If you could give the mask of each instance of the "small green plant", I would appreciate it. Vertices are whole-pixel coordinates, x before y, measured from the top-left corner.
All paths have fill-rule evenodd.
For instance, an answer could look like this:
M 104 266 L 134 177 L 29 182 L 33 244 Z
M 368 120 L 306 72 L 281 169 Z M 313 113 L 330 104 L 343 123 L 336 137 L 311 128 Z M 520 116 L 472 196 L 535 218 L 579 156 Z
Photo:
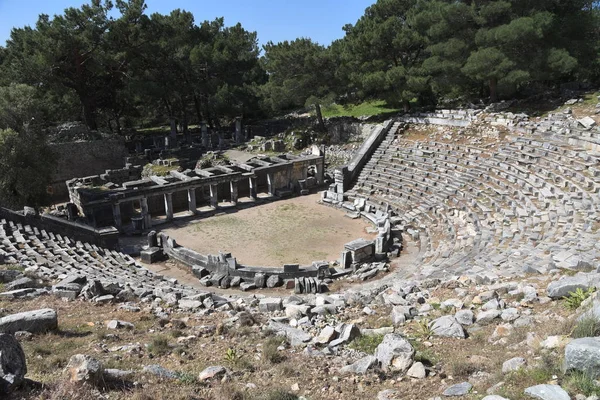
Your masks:
M 596 395 L 600 394 L 600 388 L 595 384 L 593 379 L 590 376 L 584 372 L 579 371 L 575 371 L 568 374 L 563 381 L 563 385 L 569 392 L 573 393 L 584 394 L 585 396 L 589 396 Z
M 579 338 L 600 336 L 600 319 L 594 315 L 590 315 L 583 318 L 576 323 L 570 335 L 574 338 Z
M 228 348 L 226 352 L 224 357 L 225 361 L 233 365 L 237 363 L 237 362 L 241 357 L 242 356 L 238 354 L 236 350 L 232 348 Z
M 177 374 L 177 378 L 180 383 L 185 384 L 193 384 L 197 383 L 197 380 L 195 375 L 187 373 L 181 372 Z
M 579 288 L 572 292 L 569 292 L 569 295 L 564 297 L 565 303 L 565 307 L 570 310 L 574 310 L 580 307 L 583 301 L 584 301 L 595 292 L 595 288 L 592 287 L 585 291 L 583 289 Z
M 375 335 L 362 335 L 355 339 L 349 344 L 349 348 L 368 354 L 373 354 L 379 344 L 383 341 L 384 335 L 380 334 Z
M 169 353 L 170 349 L 169 346 L 168 341 L 166 338 L 162 337 L 155 337 L 149 345 L 148 350 L 152 353 L 160 356 Z
M 433 334 L 433 332 L 431 328 L 430 327 L 430 320 L 426 318 L 418 320 L 417 321 L 418 333 L 422 338 L 426 339 L 430 338 Z
M 266 341 L 263 345 L 263 355 L 266 360 L 273 364 L 278 364 L 285 360 L 285 357 L 278 349 L 281 344 L 281 339 L 277 337 L 272 337 Z

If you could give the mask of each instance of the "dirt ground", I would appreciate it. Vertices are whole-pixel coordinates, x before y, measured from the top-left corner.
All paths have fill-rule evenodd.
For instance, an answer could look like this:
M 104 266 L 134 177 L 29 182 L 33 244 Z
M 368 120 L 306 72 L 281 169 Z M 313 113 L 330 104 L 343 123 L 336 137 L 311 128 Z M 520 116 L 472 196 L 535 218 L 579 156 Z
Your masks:
M 220 251 L 231 252 L 241 264 L 260 266 L 281 266 L 286 263 L 310 264 L 314 260 L 335 260 L 339 258 L 344 244 L 358 238 L 372 239 L 375 235 L 366 231 L 374 227 L 361 219 L 353 220 L 345 216 L 344 211 L 318 204 L 320 194 L 313 194 L 274 202 L 217 216 L 190 221 L 175 222 L 164 228 L 163 232 L 176 239 L 177 243 L 202 253 L 216 254 Z

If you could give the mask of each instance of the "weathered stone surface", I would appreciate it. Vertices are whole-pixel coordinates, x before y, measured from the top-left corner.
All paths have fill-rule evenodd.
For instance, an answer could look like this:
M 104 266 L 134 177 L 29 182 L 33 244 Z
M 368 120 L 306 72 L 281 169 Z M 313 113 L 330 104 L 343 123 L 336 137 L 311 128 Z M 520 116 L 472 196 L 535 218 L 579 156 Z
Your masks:
M 509 399 L 496 395 L 487 395 L 489 396 L 485 396 L 482 400 L 509 400 Z
M 352 324 L 339 324 L 335 329 L 338 335 L 338 338 L 330 342 L 329 346 L 333 347 L 348 343 L 360 335 L 360 330 L 356 325 Z
M 594 378 L 600 377 L 600 338 L 594 337 L 589 337 L 587 338 L 573 339 L 565 348 L 564 368 L 566 371 L 573 370 L 582 371 Z
M 173 379 L 177 378 L 177 373 L 171 370 L 169 370 L 161 366 L 156 364 L 151 364 L 153 365 L 148 365 L 143 367 L 143 372 L 146 372 L 156 376 L 160 378 L 169 379 Z
M 483 311 L 478 313 L 476 317 L 476 323 L 480 324 L 481 325 L 486 325 L 490 324 L 493 320 L 499 317 L 500 317 L 501 313 L 499 310 L 489 310 L 487 311 Z
M 204 369 L 204 370 L 200 372 L 198 377 L 199 381 L 204 381 L 209 380 L 215 378 L 219 378 L 223 377 L 226 373 L 226 368 L 225 368 L 221 366 L 211 366 Z
M 315 337 L 314 342 L 318 344 L 325 344 L 329 343 L 337 337 L 337 333 L 334 328 L 330 326 L 325 326 L 327 327 L 323 328 L 317 337 Z
M 460 310 L 455 313 L 454 317 L 458 323 L 464 326 L 469 326 L 473 324 L 474 319 L 474 315 L 472 311 L 470 310 Z
M 51 330 L 57 329 L 58 325 L 58 320 L 56 311 L 49 309 L 39 309 L 41 310 L 29 311 L 10 315 L 0 318 L 0 332 L 5 333 L 14 333 L 18 331 L 27 331 L 32 333 L 45 332 Z
M 535 399 L 542 400 L 569 400 L 571 399 L 568 393 L 558 385 L 544 384 L 530 387 L 525 389 L 524 393 L 529 396 Z
M 26 357 L 20 344 L 11 334 L 0 334 L 0 394 L 6 394 L 22 382 L 27 372 L 26 361 Z
M 107 322 L 107 329 L 115 330 L 120 329 L 134 329 L 134 325 L 132 323 L 124 321 L 118 320 L 112 320 Z
M 71 357 L 66 368 L 70 382 L 87 382 L 95 384 L 99 382 L 103 374 L 103 368 L 101 363 L 97 360 L 87 355 L 77 354 Z
M 266 277 L 265 275 L 261 273 L 257 273 L 254 277 L 254 285 L 258 288 L 264 288 L 266 285 Z
M 521 357 L 516 357 L 511 359 L 504 362 L 502 366 L 502 373 L 506 374 L 512 372 L 516 371 L 523 368 L 527 365 L 527 363 L 525 359 Z
M 409 369 L 406 374 L 408 376 L 412 378 L 421 379 L 425 378 L 426 376 L 426 370 L 424 365 L 420 362 L 415 362 Z
M 15 280 L 23 274 L 19 271 L 15 270 L 0 270 L 0 283 L 8 283 Z
M 378 392 L 377 396 L 377 400 L 395 400 L 399 398 L 398 395 L 399 397 L 400 392 L 396 390 L 392 389 L 387 389 L 382 391 Z
M 282 323 L 270 320 L 268 327 L 272 330 L 278 333 L 284 334 L 290 342 L 291 346 L 299 346 L 303 344 L 312 340 L 312 336 L 309 334 L 299 329 L 294 328 Z
M 367 370 L 373 367 L 377 364 L 377 358 L 373 356 L 369 355 L 358 360 L 352 364 L 342 367 L 340 370 L 341 373 L 364 374 L 368 371 Z
M 459 396 L 463 396 L 469 393 L 473 386 L 468 382 L 461 382 L 463 383 L 456 384 L 449 387 L 443 392 L 443 395 L 449 397 Z
M 271 312 L 283 310 L 282 298 L 264 298 L 260 300 L 259 305 L 259 310 L 262 312 Z
M 429 326 L 431 330 L 435 336 L 445 337 L 462 338 L 466 337 L 464 329 L 454 316 L 445 315 L 430 322 Z
M 376 347 L 375 355 L 376 359 L 384 370 L 394 369 L 404 372 L 411 366 L 415 351 L 411 344 L 401 335 L 396 333 L 385 334 L 383 341 Z
M 564 277 L 560 280 L 551 282 L 547 288 L 547 294 L 550 298 L 557 299 L 567 296 L 570 292 L 574 292 L 579 288 L 586 290 L 590 287 L 596 287 L 600 279 L 600 274 L 590 274 L 580 273 L 576 275 Z
M 283 285 L 283 281 L 279 275 L 270 275 L 266 282 L 266 286 L 269 288 L 273 288 L 278 287 Z
M 28 277 L 23 277 L 14 280 L 9 283 L 6 284 L 5 287 L 7 291 L 22 289 L 33 288 L 36 286 L 36 282 L 32 279 Z

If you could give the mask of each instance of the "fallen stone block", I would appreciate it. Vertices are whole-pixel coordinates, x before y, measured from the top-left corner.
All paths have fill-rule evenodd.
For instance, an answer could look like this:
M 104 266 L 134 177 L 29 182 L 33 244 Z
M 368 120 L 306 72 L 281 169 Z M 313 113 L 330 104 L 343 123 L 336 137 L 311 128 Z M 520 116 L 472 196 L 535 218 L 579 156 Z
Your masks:
M 14 333 L 18 331 L 27 331 L 33 333 L 45 332 L 51 330 L 57 329 L 58 323 L 57 313 L 52 309 L 39 309 L 41 310 L 29 311 L 10 315 L 0 318 L 0 333 Z

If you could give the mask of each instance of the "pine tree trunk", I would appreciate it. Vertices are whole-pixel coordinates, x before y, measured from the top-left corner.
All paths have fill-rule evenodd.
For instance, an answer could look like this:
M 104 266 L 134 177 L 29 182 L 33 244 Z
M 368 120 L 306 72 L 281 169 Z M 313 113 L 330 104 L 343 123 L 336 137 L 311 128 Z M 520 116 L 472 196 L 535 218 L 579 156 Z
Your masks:
M 403 100 L 403 109 L 406 113 L 410 112 L 411 108 L 410 102 L 407 100 Z
M 90 100 L 86 98 L 81 98 L 82 103 L 83 107 L 84 119 L 87 127 L 91 130 L 97 130 L 97 124 L 95 112 L 95 108 Z
M 315 103 L 315 108 L 317 117 L 318 125 L 318 129 L 319 131 L 324 132 L 326 131 L 325 125 L 323 119 L 321 107 L 319 103 Z
M 491 103 L 493 103 L 497 102 L 498 97 L 497 92 L 497 85 L 498 83 L 497 78 L 490 78 L 489 83 L 490 95 L 490 99 Z

